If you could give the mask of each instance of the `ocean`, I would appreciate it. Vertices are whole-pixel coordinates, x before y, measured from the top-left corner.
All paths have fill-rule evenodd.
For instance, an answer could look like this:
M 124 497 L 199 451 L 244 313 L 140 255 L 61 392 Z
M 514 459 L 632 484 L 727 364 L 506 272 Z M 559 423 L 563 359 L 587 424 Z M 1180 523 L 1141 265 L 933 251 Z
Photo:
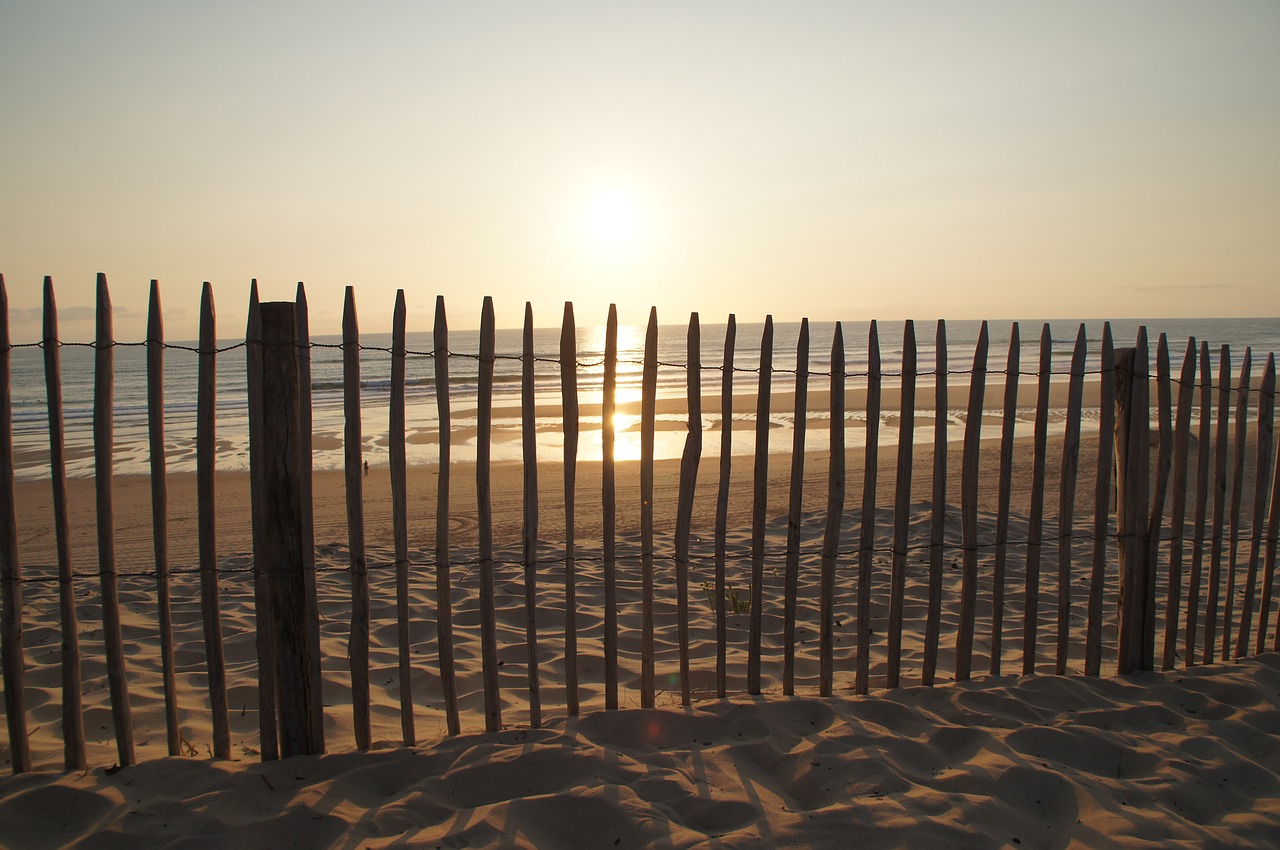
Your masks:
M 1269 354 L 1280 351 L 1280 318 L 1112 320 L 1116 347 L 1134 344 L 1139 326 L 1147 326 L 1153 359 L 1158 335 L 1167 334 L 1175 377 L 1189 337 L 1210 343 L 1216 377 L 1219 347 L 1230 345 L 1232 374 L 1237 375 L 1244 350 L 1251 349 L 1255 387 Z M 48 478 L 48 429 L 43 349 L 21 346 L 12 351 L 11 368 L 16 475 L 21 479 Z M 115 350 L 115 473 L 139 474 L 148 472 L 146 353 L 142 344 L 121 344 Z M 171 342 L 165 353 L 165 415 L 168 470 L 194 472 L 197 356 L 194 342 Z M 92 477 L 92 404 L 95 349 L 85 344 L 63 344 L 61 351 L 68 471 L 70 477 Z M 342 467 L 340 440 L 343 428 L 341 337 L 313 336 L 312 360 L 317 469 Z M 243 340 L 222 340 L 217 361 L 218 469 L 247 469 L 247 418 Z M 432 334 L 426 331 L 407 334 L 406 395 L 410 464 L 431 464 L 439 459 L 431 435 L 437 428 Z M 369 333 L 361 335 L 362 418 L 366 457 L 373 466 L 386 463 L 391 334 Z M 463 431 L 474 424 L 478 378 L 478 330 L 450 328 L 450 392 L 455 430 Z M 687 326 L 666 324 L 658 329 L 658 396 L 682 398 L 686 392 Z M 582 404 L 598 403 L 602 393 L 605 327 L 583 325 L 577 329 L 578 391 Z M 519 407 L 522 334 L 519 328 L 496 331 L 495 405 Z M 621 325 L 618 343 L 618 397 L 619 403 L 639 399 L 645 328 Z M 734 350 L 735 394 L 756 392 L 763 323 L 740 323 Z M 559 405 L 558 328 L 543 328 L 534 332 L 538 401 Z M 774 328 L 772 383 L 778 393 L 793 390 L 799 323 L 778 323 Z M 726 325 L 708 324 L 700 327 L 703 394 L 719 392 Z M 849 388 L 867 385 L 869 321 L 843 323 Z M 952 373 L 970 370 L 980 321 L 946 322 L 948 368 Z M 810 324 L 810 390 L 827 389 L 834 321 Z M 885 386 L 896 384 L 902 366 L 904 322 L 877 324 Z M 1081 320 L 1051 320 L 1053 380 L 1064 382 Z M 1019 321 L 1021 381 L 1028 387 L 1038 366 L 1042 321 Z M 495 416 L 494 461 L 520 459 L 518 408 L 513 416 Z M 917 360 L 921 376 L 935 370 L 937 322 L 916 322 Z M 558 416 L 538 419 L 538 457 L 556 461 L 563 455 Z M 990 322 L 989 372 L 1004 370 L 1013 322 Z M 657 456 L 678 458 L 683 446 L 683 430 L 672 426 L 658 431 Z M 1103 321 L 1085 320 L 1088 349 L 1087 372 L 1097 372 Z M 599 440 L 584 432 L 599 427 L 599 417 L 584 416 L 580 458 L 599 458 Z M 777 414 L 771 436 L 778 449 L 790 448 L 791 414 Z M 619 453 L 624 456 L 635 439 L 636 422 L 620 422 Z M 454 459 L 474 458 L 474 438 L 454 441 Z M 823 449 L 826 430 L 810 428 L 810 448 Z M 736 436 L 734 453 L 753 451 L 753 441 Z M 718 422 L 719 408 L 703 410 L 707 428 Z M 705 439 L 706 455 L 718 452 L 718 440 Z M 1022 389 L 1022 403 L 1030 404 L 1035 392 Z M 863 412 L 850 409 L 850 422 L 857 422 Z M 922 396 L 917 406 L 927 409 L 932 402 Z

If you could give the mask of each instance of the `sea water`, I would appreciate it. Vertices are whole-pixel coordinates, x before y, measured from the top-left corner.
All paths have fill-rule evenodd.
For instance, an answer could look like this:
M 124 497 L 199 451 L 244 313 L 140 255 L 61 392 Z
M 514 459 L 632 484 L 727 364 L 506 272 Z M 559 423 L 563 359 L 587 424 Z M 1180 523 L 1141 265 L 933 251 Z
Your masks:
M 1116 347 L 1133 346 L 1140 326 L 1148 328 L 1153 370 L 1157 338 L 1166 334 L 1176 378 L 1189 337 L 1209 344 L 1216 379 L 1221 345 L 1230 345 L 1233 381 L 1247 347 L 1252 353 L 1254 387 L 1270 354 L 1280 350 L 1279 318 L 1118 320 L 1109 323 Z M 16 475 L 22 479 L 49 477 L 49 438 L 44 353 L 40 347 L 18 347 L 12 351 L 11 370 Z M 124 343 L 114 348 L 114 457 L 116 474 L 137 474 L 149 471 L 146 347 Z M 164 398 L 167 468 L 175 472 L 194 471 L 197 358 L 195 342 L 178 342 L 164 351 Z M 433 338 L 430 332 L 410 332 L 406 341 L 406 415 L 410 464 L 438 463 L 438 425 Z M 68 476 L 93 475 L 92 429 L 95 349 L 81 343 L 60 346 Z M 317 469 L 342 467 L 343 368 L 340 336 L 312 337 L 312 385 Z M 217 467 L 228 471 L 248 468 L 245 349 L 242 340 L 220 340 L 217 359 Z M 386 464 L 391 361 L 389 332 L 361 335 L 361 403 L 364 458 L 373 465 Z M 474 429 L 479 379 L 479 331 L 450 329 L 449 387 L 455 460 L 475 459 Z M 521 329 L 496 331 L 494 460 L 520 460 Z M 1086 374 L 1098 372 L 1104 321 L 1056 320 L 1050 322 L 1052 381 L 1066 381 L 1078 331 L 1083 325 L 1087 339 Z M 660 325 L 656 347 L 658 397 L 685 397 L 688 325 Z M 576 332 L 577 388 L 582 405 L 599 404 L 604 380 L 605 328 L 585 325 Z M 547 327 L 533 332 L 537 402 L 558 407 L 561 398 L 560 329 Z M 617 388 L 620 405 L 640 399 L 646 329 L 625 325 L 618 328 Z M 734 393 L 753 397 L 759 387 L 763 323 L 740 323 L 736 327 Z M 1029 388 L 1039 367 L 1043 321 L 1018 321 L 1021 382 L 1019 429 L 1030 430 L 1035 392 Z M 794 390 L 800 323 L 777 323 L 773 327 L 772 383 L 775 393 Z M 723 371 L 726 324 L 703 324 L 700 329 L 702 394 L 719 395 Z M 846 387 L 866 387 L 869 365 L 869 321 L 844 322 Z M 982 322 L 946 322 L 948 371 L 966 382 Z M 828 389 L 834 322 L 810 323 L 809 390 Z M 905 323 L 881 322 L 877 326 L 884 386 L 898 384 L 903 362 Z M 936 368 L 937 322 L 914 322 L 918 373 L 928 382 Z M 562 421 L 558 414 L 537 419 L 538 458 L 557 461 L 563 457 Z M 1006 369 L 1013 321 L 989 322 L 988 372 L 994 376 Z M 660 425 L 655 450 L 658 457 L 678 457 L 683 449 L 685 414 L 659 416 L 679 421 Z M 638 416 L 619 417 L 617 457 L 638 458 Z M 600 458 L 599 415 L 583 415 L 579 458 Z M 771 412 L 770 450 L 790 451 L 792 413 Z M 826 427 L 810 427 L 806 447 L 818 452 L 826 447 Z M 719 428 L 720 405 L 714 401 L 702 410 L 705 428 Z M 754 440 L 738 431 L 732 449 L 737 454 L 754 452 Z M 704 454 L 718 453 L 719 439 L 709 433 L 704 439 Z M 852 405 L 846 422 L 857 427 L 866 414 Z M 918 397 L 918 409 L 932 408 L 932 392 Z M 896 428 L 884 427 L 881 442 L 895 440 Z

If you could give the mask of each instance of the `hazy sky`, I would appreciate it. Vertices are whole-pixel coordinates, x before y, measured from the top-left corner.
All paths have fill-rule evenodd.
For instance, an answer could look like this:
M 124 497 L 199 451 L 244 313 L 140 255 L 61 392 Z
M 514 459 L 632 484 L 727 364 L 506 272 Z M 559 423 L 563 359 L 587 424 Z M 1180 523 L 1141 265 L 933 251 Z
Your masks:
M 265 299 L 290 298 L 297 280 L 306 281 L 316 332 L 336 331 L 343 285 L 355 284 L 364 329 L 385 332 L 396 287 L 407 289 L 411 329 L 428 330 L 435 295 L 445 294 L 455 327 L 474 327 L 482 295 L 495 296 L 500 326 L 515 326 L 530 299 L 540 326 L 557 324 L 564 299 L 575 301 L 579 324 L 599 324 L 615 300 L 624 322 L 642 322 L 651 303 L 668 322 L 700 310 L 704 319 L 845 319 L 1280 315 L 1280 2 L 914 2 L 450 3 L 76 2 L 4 0 L 0 7 L 0 267 L 9 289 L 15 338 L 37 338 L 41 276 L 54 275 L 65 338 L 90 339 L 94 272 L 109 275 L 119 338 L 142 338 L 148 279 L 161 280 L 169 338 L 192 338 L 201 280 L 214 282 L 221 337 L 242 334 L 249 279 L 257 276 Z

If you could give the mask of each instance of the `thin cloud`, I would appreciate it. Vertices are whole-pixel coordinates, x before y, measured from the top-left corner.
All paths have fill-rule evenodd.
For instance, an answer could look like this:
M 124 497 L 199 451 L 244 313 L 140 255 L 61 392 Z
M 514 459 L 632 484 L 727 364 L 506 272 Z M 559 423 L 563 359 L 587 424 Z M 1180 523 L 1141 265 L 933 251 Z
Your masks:
M 96 308 L 91 306 L 58 307 L 57 312 L 59 324 L 64 324 L 93 321 L 96 317 Z M 43 321 L 43 307 L 34 306 L 30 307 L 12 308 L 10 312 L 11 320 L 15 323 L 39 323 Z M 131 319 L 140 316 L 141 312 L 134 308 L 128 307 L 113 307 L 113 316 L 117 318 Z
M 1227 290 L 1243 288 L 1241 284 L 1231 284 L 1213 283 L 1211 284 L 1192 284 L 1170 285 L 1157 284 L 1145 285 L 1141 284 L 1119 285 L 1117 289 L 1146 292 L 1199 292 L 1207 290 Z
M 70 307 L 60 307 L 57 312 L 59 323 L 93 320 L 95 316 L 95 308 L 87 306 L 74 306 Z M 11 316 L 16 322 L 33 323 L 40 323 L 43 318 L 43 308 L 36 306 L 31 307 L 15 308 L 11 310 Z

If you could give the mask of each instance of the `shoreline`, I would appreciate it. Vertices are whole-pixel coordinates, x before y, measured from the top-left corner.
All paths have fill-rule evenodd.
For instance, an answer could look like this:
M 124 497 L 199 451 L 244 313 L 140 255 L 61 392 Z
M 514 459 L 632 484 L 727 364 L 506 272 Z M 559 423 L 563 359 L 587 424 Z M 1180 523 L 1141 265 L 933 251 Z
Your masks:
M 117 559 L 123 563 L 154 564 L 150 475 L 114 475 L 113 498 Z M 56 565 L 51 484 L 48 480 L 16 481 L 20 564 L 51 569 Z M 249 472 L 220 469 L 215 475 L 215 521 L 219 559 L 250 552 Z M 176 567 L 196 564 L 197 476 L 191 472 L 171 472 L 166 476 L 170 561 Z M 523 463 L 503 460 L 490 465 L 495 543 L 520 542 L 523 522 Z M 312 474 L 316 546 L 346 546 L 346 482 L 343 470 L 317 470 Z M 95 479 L 76 478 L 66 481 L 72 558 L 80 573 L 97 562 Z M 439 465 L 409 465 L 407 482 L 410 544 L 418 549 L 433 550 Z M 451 465 L 451 545 L 460 548 L 475 548 L 476 483 L 474 462 L 454 461 Z M 366 541 L 392 541 L 390 471 L 386 465 L 372 466 L 362 480 Z M 600 508 L 603 465 L 598 459 L 577 461 L 575 527 L 580 538 L 598 538 L 602 532 Z M 540 538 L 561 539 L 564 532 L 563 462 L 538 461 Z M 655 459 L 655 538 L 669 536 L 673 530 L 681 460 L 677 458 Z M 720 458 L 705 455 L 700 462 L 693 516 L 694 532 L 707 538 L 714 528 Z M 735 454 L 731 471 L 728 529 L 750 528 L 754 480 L 754 461 Z M 620 534 L 640 527 L 639 460 L 616 462 L 617 526 Z M 985 428 L 979 458 L 979 505 L 994 512 L 998 484 L 1000 439 L 997 428 Z M 825 510 L 829 481 L 829 451 L 807 451 L 804 458 L 804 510 Z M 787 513 L 792 462 L 790 452 L 769 454 L 767 516 L 772 519 Z M 1015 439 L 1012 490 L 1015 510 L 1026 505 L 1031 481 L 1033 438 L 1023 435 Z M 862 503 L 864 448 L 857 445 L 846 450 L 844 514 L 855 517 Z M 912 503 L 932 499 L 933 445 L 929 442 L 916 441 L 913 454 Z M 882 446 L 878 456 L 877 505 L 891 507 L 896 489 L 897 445 Z M 1063 437 L 1054 433 L 1046 441 L 1046 515 L 1055 515 Z M 1097 450 L 1086 435 L 1082 441 L 1077 484 L 1077 506 L 1091 502 Z M 958 510 L 963 445 L 952 427 L 948 447 L 948 505 Z
M 439 438 L 435 399 L 419 399 L 406 407 L 406 440 L 409 465 L 429 465 L 437 461 Z M 146 475 L 149 469 L 149 444 L 145 415 L 116 417 L 114 453 L 118 475 Z M 656 398 L 656 457 L 680 458 L 688 419 L 687 399 L 681 392 Z M 313 451 L 317 468 L 341 469 L 344 425 L 342 407 L 317 406 L 313 412 Z M 521 408 L 519 398 L 500 397 L 493 407 L 492 449 L 495 462 L 521 459 Z M 247 470 L 248 426 L 242 410 L 239 416 L 220 415 L 216 423 L 218 471 Z M 18 481 L 48 481 L 48 431 L 15 432 L 15 470 Z M 166 421 L 166 463 L 171 472 L 195 472 L 195 419 L 188 415 Z M 383 396 L 362 398 L 365 453 L 372 466 L 386 465 L 388 406 Z M 559 400 L 542 397 L 534 404 L 540 462 L 556 462 L 563 453 L 559 438 L 562 410 Z M 770 393 L 771 453 L 789 453 L 795 417 L 795 389 L 782 388 Z M 822 450 L 830 424 L 830 383 L 816 377 L 809 384 L 806 419 L 810 450 Z M 451 409 L 453 460 L 474 459 L 478 410 L 471 395 Z M 600 460 L 601 402 L 598 392 L 579 396 L 580 460 Z M 619 391 L 617 405 L 619 451 L 638 459 L 641 404 L 638 391 Z M 69 479 L 93 477 L 92 428 L 80 427 L 66 431 L 65 450 Z M 880 445 L 896 444 L 902 392 L 898 385 L 884 385 L 880 401 Z M 867 387 L 847 387 L 845 398 L 846 443 L 860 442 L 866 426 Z M 934 382 L 923 377 L 916 385 L 916 443 L 928 438 L 936 411 Z M 758 396 L 754 387 L 734 394 L 733 435 L 754 431 Z M 948 411 L 952 432 L 962 431 L 968 404 L 969 378 L 953 377 L 948 384 Z M 1004 381 L 989 378 L 984 393 L 984 432 L 999 427 L 1003 409 Z M 718 434 L 721 426 L 720 390 L 707 387 L 700 397 L 704 434 Z M 1019 382 L 1018 421 L 1024 431 L 1035 416 L 1036 381 L 1026 378 Z M 1060 429 L 1067 410 L 1068 383 L 1050 382 L 1049 413 L 1051 427 Z M 1095 427 L 1100 381 L 1086 375 L 1083 396 L 1083 430 Z M 751 456 L 754 440 L 734 439 L 734 457 Z M 704 439 L 704 457 L 718 457 L 719 439 Z

